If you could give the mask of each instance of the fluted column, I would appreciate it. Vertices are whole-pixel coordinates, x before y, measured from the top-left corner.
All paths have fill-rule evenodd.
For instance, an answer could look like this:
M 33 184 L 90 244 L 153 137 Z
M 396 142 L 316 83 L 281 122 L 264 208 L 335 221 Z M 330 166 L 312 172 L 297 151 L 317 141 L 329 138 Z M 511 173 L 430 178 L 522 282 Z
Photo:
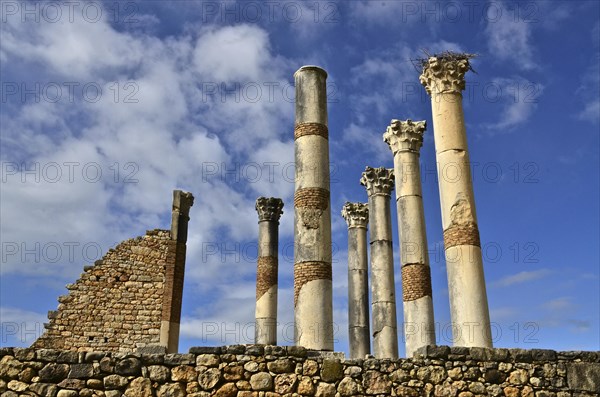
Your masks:
M 278 285 L 278 232 L 279 220 L 282 213 L 283 201 L 279 198 L 269 198 L 261 197 L 257 199 L 255 207 L 258 213 L 259 221 L 257 275 L 256 287 L 255 334 L 255 344 L 277 345 L 277 307 Z
M 295 148 L 294 243 L 294 295 L 295 317 L 295 341 L 297 345 L 316 350 L 333 350 L 332 254 L 330 197 L 329 154 L 326 84 L 327 73 L 317 66 L 303 66 L 295 74 L 296 98 L 295 127 L 294 132 Z
M 371 256 L 371 282 L 373 350 L 376 358 L 398 358 L 398 352 L 396 304 L 393 260 L 392 232 L 390 204 L 391 192 L 394 186 L 394 173 L 392 169 L 367 167 L 360 181 L 366 188 L 368 196 Z
M 383 136 L 384 141 L 388 144 L 394 155 L 394 169 L 399 238 L 400 242 L 400 256 L 402 280 L 405 348 L 407 357 L 411 357 L 416 349 L 422 346 L 435 344 L 435 335 L 431 280 L 422 193 L 419 159 L 420 150 L 426 125 L 425 121 L 414 122 L 410 120 L 403 121 L 397 120 L 392 120 Z
M 459 346 L 492 347 L 489 313 L 474 198 L 462 103 L 462 91 L 465 87 L 465 74 L 470 68 L 468 57 L 457 54 L 445 54 L 438 57 L 431 57 L 424 63 L 420 81 L 431 96 L 436 154 L 437 161 L 444 241 L 447 268 L 453 338 L 453 344 Z
M 363 203 L 354 203 L 346 202 L 342 210 L 342 215 L 348 224 L 348 314 L 350 358 L 363 358 L 370 353 L 369 317 L 367 243 L 368 205 Z

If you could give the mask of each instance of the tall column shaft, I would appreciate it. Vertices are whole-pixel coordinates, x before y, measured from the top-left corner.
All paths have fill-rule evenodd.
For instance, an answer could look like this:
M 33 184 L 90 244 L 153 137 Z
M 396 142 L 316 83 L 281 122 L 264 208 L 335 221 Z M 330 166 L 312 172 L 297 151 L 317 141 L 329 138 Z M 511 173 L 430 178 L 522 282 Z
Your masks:
M 371 260 L 372 329 L 373 335 L 373 349 L 376 358 L 398 358 L 398 352 L 396 302 L 393 262 L 393 251 L 390 201 L 391 191 L 394 185 L 393 170 L 389 170 L 382 167 L 378 168 L 367 167 L 361 178 L 361 184 L 366 186 L 368 197 L 370 232 Z
M 437 161 L 442 219 L 447 270 L 454 345 L 465 346 L 492 347 L 490 321 L 476 213 L 462 104 L 462 91 L 465 86 L 464 76 L 470 67 L 467 57 L 447 56 L 431 57 L 424 65 L 420 80 L 431 96 L 436 154 Z
M 159 344 L 167 349 L 167 353 L 176 353 L 178 350 L 183 289 L 186 254 L 186 245 L 188 232 L 189 214 L 190 209 L 193 204 L 194 199 L 193 194 L 179 190 L 174 190 L 172 208 L 171 239 L 176 242 L 175 251 L 175 258 L 174 265 L 166 268 L 163 304 L 162 311 Z
M 277 345 L 277 308 L 278 286 L 278 230 L 279 220 L 282 213 L 283 203 L 282 199 L 259 197 L 256 202 L 256 208 L 259 218 L 258 253 L 256 294 L 255 329 L 255 344 Z
M 368 205 L 361 203 L 351 203 L 347 202 L 342 209 L 342 214 L 348 225 L 348 314 L 350 358 L 363 358 L 371 352 L 370 347 L 368 280 L 367 235 L 368 211 Z
M 304 66 L 294 74 L 296 90 L 295 151 L 294 240 L 294 296 L 295 318 L 295 341 L 297 345 L 316 350 L 333 350 L 332 258 L 328 130 L 326 84 L 327 73 L 321 68 L 314 66 Z
M 432 291 L 423 203 L 419 161 L 419 151 L 423 141 L 423 135 L 426 125 L 424 121 L 418 122 L 393 120 L 382 137 L 394 154 L 394 168 L 399 237 L 400 243 L 403 297 L 404 329 L 406 357 L 412 357 L 415 350 L 422 346 L 435 344 L 435 329 L 432 296 Z

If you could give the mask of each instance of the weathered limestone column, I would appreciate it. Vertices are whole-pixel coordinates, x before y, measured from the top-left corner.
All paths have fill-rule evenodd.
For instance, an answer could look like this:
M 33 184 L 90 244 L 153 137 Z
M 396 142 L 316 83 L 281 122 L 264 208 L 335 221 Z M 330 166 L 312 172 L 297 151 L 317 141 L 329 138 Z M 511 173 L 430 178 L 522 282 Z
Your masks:
M 373 346 L 375 358 L 398 358 L 398 352 L 396 304 L 393 259 L 392 233 L 390 203 L 391 192 L 394 187 L 394 173 L 392 169 L 367 167 L 360 181 L 366 188 L 368 196 L 371 256 L 371 279 Z
M 193 204 L 194 199 L 193 194 L 174 189 L 173 195 L 171 234 L 171 238 L 176 245 L 174 266 L 167 266 L 165 276 L 164 294 L 162 312 L 159 345 L 166 347 L 168 353 L 177 353 L 178 349 L 183 288 L 186 254 L 186 246 L 188 230 L 189 214 L 190 209 Z
M 368 204 L 347 202 L 343 207 L 342 214 L 348 225 L 348 313 L 350 358 L 363 359 L 370 353 L 369 315 L 367 245 Z
M 468 58 L 455 54 L 446 54 L 439 57 L 430 57 L 424 65 L 420 80 L 431 97 L 442 217 L 449 289 L 451 316 L 453 328 L 453 344 L 459 346 L 492 347 L 490 323 L 478 226 L 477 222 L 462 104 L 462 91 L 465 87 L 465 74 L 470 68 Z
M 432 290 L 422 193 L 419 159 L 419 154 L 423 141 L 423 135 L 426 128 L 426 121 L 413 122 L 409 120 L 404 121 L 392 120 L 383 136 L 384 141 L 388 144 L 394 155 L 394 163 L 395 185 L 401 260 L 404 319 L 404 331 L 406 356 L 411 357 L 417 348 L 427 345 L 435 345 L 435 329 L 432 296 Z
M 282 213 L 283 201 L 279 198 L 269 198 L 261 197 L 257 199 L 255 207 L 258 213 L 259 219 L 257 274 L 256 290 L 255 331 L 255 344 L 277 345 L 277 308 L 278 286 L 278 232 L 279 220 Z
M 321 68 L 314 66 L 303 66 L 294 74 L 296 91 L 296 114 L 294 134 L 295 146 L 294 245 L 294 295 L 295 317 L 295 341 L 297 345 L 316 350 L 333 350 L 332 264 L 330 193 L 328 129 L 326 86 L 327 73 Z

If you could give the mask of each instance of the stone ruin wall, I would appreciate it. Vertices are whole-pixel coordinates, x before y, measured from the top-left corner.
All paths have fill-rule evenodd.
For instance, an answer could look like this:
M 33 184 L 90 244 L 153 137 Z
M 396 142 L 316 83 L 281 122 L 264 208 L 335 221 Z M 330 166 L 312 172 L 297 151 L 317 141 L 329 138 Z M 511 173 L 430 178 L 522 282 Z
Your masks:
M 57 311 L 49 312 L 50 323 L 46 325 L 47 330 L 31 347 L 38 348 L 48 348 L 81 351 L 101 350 L 106 351 L 133 351 L 139 347 L 159 344 L 161 322 L 165 301 L 166 269 L 175 267 L 176 241 L 172 240 L 170 230 L 150 230 L 144 236 L 124 241 L 111 250 L 92 266 L 86 266 L 78 282 L 66 286 L 69 293 L 58 298 L 59 303 Z
M 155 354 L 63 351 L 43 349 L 0 348 L 0 392 L 3 397 L 32 396 L 59 397 L 186 397 L 269 397 L 292 396 L 341 397 L 359 396 L 458 397 L 500 396 L 513 397 L 585 397 L 598 396 L 600 392 L 600 352 L 558 352 L 547 350 L 498 349 L 433 346 L 418 349 L 414 358 L 391 360 L 376 359 L 356 360 L 340 360 L 335 352 L 324 355 L 295 346 L 236 345 L 225 347 L 199 347 L 190 349 L 190 354 Z
M 185 267 L 187 233 L 190 209 L 194 199 L 191 193 L 175 190 L 173 196 L 171 230 L 150 230 L 143 236 L 127 240 L 110 249 L 104 257 L 92 266 L 86 266 L 78 281 L 67 286 L 69 293 L 58 298 L 58 310 L 48 312 L 49 323 L 45 324 L 46 331 L 32 344 L 32 348 L 39 348 L 80 351 L 132 352 L 145 347 L 160 346 L 170 353 L 177 353 Z

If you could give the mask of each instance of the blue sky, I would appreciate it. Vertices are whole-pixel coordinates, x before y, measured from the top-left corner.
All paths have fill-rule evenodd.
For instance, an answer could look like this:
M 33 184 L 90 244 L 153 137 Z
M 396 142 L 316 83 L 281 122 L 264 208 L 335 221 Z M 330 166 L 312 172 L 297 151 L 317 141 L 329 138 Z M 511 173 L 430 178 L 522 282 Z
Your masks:
M 169 228 L 172 189 L 179 188 L 195 194 L 189 232 L 180 352 L 194 346 L 253 342 L 257 221 L 254 205 L 257 196 L 283 197 L 285 205 L 280 228 L 279 343 L 293 345 L 293 73 L 304 64 L 317 64 L 328 71 L 333 251 L 334 315 L 337 351 L 347 351 L 347 227 L 339 214 L 344 201 L 366 201 L 366 192 L 358 182 L 365 166 L 392 166 L 393 156 L 381 137 L 391 119 L 427 120 L 429 125 L 421 155 L 424 202 L 432 271 L 434 307 L 439 344 L 449 344 L 449 310 L 430 104 L 411 59 L 450 49 L 478 54 L 467 77 L 464 105 L 495 346 L 508 347 L 600 350 L 599 229 L 600 8 L 594 1 L 464 2 L 389 1 L 165 2 L 107 2 L 43 3 L 2 1 L 0 57 L 2 91 L 1 118 L 1 300 L 2 346 L 27 346 L 41 330 L 48 310 L 55 310 L 65 285 L 76 280 L 83 268 L 119 241 L 144 234 L 146 229 Z M 392 208 L 397 296 L 401 299 L 396 213 Z M 403 318 L 399 299 L 398 318 Z

